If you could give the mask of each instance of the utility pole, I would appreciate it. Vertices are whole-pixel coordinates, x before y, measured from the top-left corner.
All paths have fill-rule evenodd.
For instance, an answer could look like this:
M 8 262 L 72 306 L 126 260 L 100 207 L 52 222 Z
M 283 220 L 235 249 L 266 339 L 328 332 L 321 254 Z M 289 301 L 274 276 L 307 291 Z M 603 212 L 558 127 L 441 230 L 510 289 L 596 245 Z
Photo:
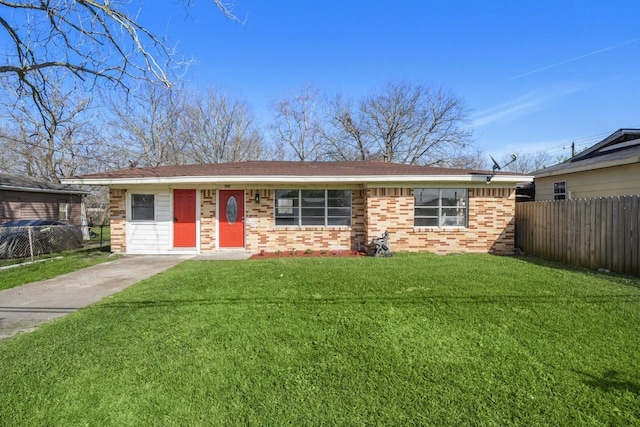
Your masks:
M 571 155 L 573 158 L 576 154 L 575 149 L 575 141 L 572 141 L 571 148 Z

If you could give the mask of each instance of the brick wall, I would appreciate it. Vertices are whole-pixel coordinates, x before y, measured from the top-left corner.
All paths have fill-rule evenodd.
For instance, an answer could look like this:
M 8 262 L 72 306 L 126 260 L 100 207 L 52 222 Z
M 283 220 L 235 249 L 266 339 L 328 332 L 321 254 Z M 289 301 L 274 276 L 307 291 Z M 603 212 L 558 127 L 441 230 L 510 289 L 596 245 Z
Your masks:
M 413 227 L 414 197 L 412 188 L 369 188 L 352 192 L 352 227 L 275 227 L 274 222 L 274 201 L 275 191 L 271 189 L 246 189 L 245 236 L 245 246 L 247 250 L 256 252 L 262 250 L 268 251 L 343 250 L 358 249 L 388 229 L 392 251 L 426 251 L 438 253 L 473 252 L 488 252 L 500 254 L 511 254 L 514 248 L 515 230 L 515 189 L 477 188 L 468 190 L 468 228 Z M 216 225 L 216 189 L 201 190 L 200 243 L 202 252 L 214 252 L 217 246 Z M 111 213 L 111 251 L 122 253 L 126 252 L 126 190 L 110 189 Z M 260 193 L 260 202 L 255 202 L 255 193 Z
M 126 253 L 126 190 L 118 189 L 110 189 L 109 200 L 110 198 L 110 222 L 111 244 L 111 251 L 115 253 Z
M 348 250 L 358 248 L 359 242 L 364 243 L 366 234 L 364 228 L 364 190 L 352 190 L 352 227 L 276 227 L 274 219 L 274 190 L 248 189 L 246 193 L 246 217 L 245 221 L 246 249 L 250 251 L 258 251 L 263 250 L 271 252 L 279 250 L 283 252 L 312 250 Z M 256 193 L 260 193 L 260 202 L 256 203 L 254 198 Z
M 391 249 L 401 251 L 426 251 L 438 253 L 473 252 L 489 252 L 499 254 L 513 254 L 515 231 L 514 225 L 515 207 L 515 189 L 489 188 L 468 189 L 468 228 L 413 227 L 414 196 L 412 188 L 367 188 L 366 225 L 368 241 L 388 230 Z
M 470 203 L 473 203 L 473 209 L 470 215 L 470 230 L 473 223 L 473 230 L 477 235 L 477 242 L 470 246 L 476 250 L 506 255 L 513 254 L 515 243 L 515 189 L 502 189 L 478 188 L 469 190 Z
M 206 253 L 215 251 L 217 243 L 216 234 L 216 190 L 210 189 L 200 191 L 201 193 L 200 238 L 201 251 Z

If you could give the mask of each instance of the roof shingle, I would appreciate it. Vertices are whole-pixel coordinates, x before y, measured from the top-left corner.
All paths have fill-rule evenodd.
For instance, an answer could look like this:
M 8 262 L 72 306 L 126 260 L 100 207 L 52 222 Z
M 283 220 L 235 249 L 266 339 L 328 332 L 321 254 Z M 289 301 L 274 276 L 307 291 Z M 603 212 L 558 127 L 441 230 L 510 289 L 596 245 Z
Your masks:
M 245 162 L 208 164 L 198 164 L 124 169 L 74 177 L 80 179 L 112 179 L 141 178 L 218 176 L 222 177 L 237 176 L 265 177 L 272 176 L 307 177 L 360 176 L 395 176 L 462 175 L 491 174 L 491 171 L 446 168 L 427 166 L 411 165 L 374 161 L 340 162 L 306 162 L 284 161 L 249 161 Z M 518 175 L 513 173 L 500 173 L 498 174 Z
M 0 174 L 0 189 L 5 190 L 19 191 L 40 192 L 70 194 L 88 194 L 89 192 L 73 186 L 51 182 L 41 179 L 22 175 L 8 174 Z

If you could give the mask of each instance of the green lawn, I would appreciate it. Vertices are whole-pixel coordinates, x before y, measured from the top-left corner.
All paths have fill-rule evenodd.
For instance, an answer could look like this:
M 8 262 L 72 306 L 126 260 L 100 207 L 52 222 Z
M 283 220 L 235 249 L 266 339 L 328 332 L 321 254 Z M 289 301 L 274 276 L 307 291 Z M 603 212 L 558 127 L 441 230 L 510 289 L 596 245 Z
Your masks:
M 110 256 L 110 246 L 100 248 L 94 247 L 90 247 L 59 253 L 48 254 L 37 257 L 38 262 L 30 264 L 30 258 L 18 259 L 0 260 L 0 267 L 18 264 L 22 264 L 18 267 L 0 270 L 0 290 L 6 289 L 32 282 L 48 279 L 54 277 L 100 263 L 113 260 Z
M 92 233 L 90 237 L 90 242 L 101 243 L 108 246 L 110 243 L 110 226 L 95 226 L 90 228 L 90 232 Z
M 474 255 L 445 256 L 401 254 L 392 258 L 300 258 L 240 261 L 190 261 L 36 331 L 0 342 L 0 425 L 154 425 L 171 426 L 200 425 L 636 425 L 640 424 L 640 280 L 570 270 L 536 260 Z

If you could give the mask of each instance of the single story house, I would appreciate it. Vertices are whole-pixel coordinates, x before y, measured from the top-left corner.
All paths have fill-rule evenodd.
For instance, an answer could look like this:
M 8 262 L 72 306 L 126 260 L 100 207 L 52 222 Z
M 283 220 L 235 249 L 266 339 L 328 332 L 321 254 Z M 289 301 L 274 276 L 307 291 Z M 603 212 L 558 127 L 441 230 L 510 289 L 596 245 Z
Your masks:
M 90 192 L 72 186 L 55 183 L 40 179 L 21 175 L 9 174 L 0 174 L 0 224 L 13 220 L 38 219 L 59 221 L 74 225 L 80 225 L 83 211 L 83 197 Z
M 251 251 L 357 250 L 388 230 L 391 249 L 399 251 L 466 252 L 488 252 L 510 255 L 514 249 L 515 188 L 517 183 L 531 181 L 532 176 L 368 161 L 354 162 L 308 162 L 250 161 L 234 163 L 132 168 L 65 179 L 68 184 L 107 185 L 110 191 L 111 249 L 115 252 L 131 254 L 196 254 L 232 249 Z
M 534 172 L 535 180 L 535 199 L 539 201 L 634 195 L 640 194 L 640 129 L 620 129 L 593 146 L 562 163 Z

